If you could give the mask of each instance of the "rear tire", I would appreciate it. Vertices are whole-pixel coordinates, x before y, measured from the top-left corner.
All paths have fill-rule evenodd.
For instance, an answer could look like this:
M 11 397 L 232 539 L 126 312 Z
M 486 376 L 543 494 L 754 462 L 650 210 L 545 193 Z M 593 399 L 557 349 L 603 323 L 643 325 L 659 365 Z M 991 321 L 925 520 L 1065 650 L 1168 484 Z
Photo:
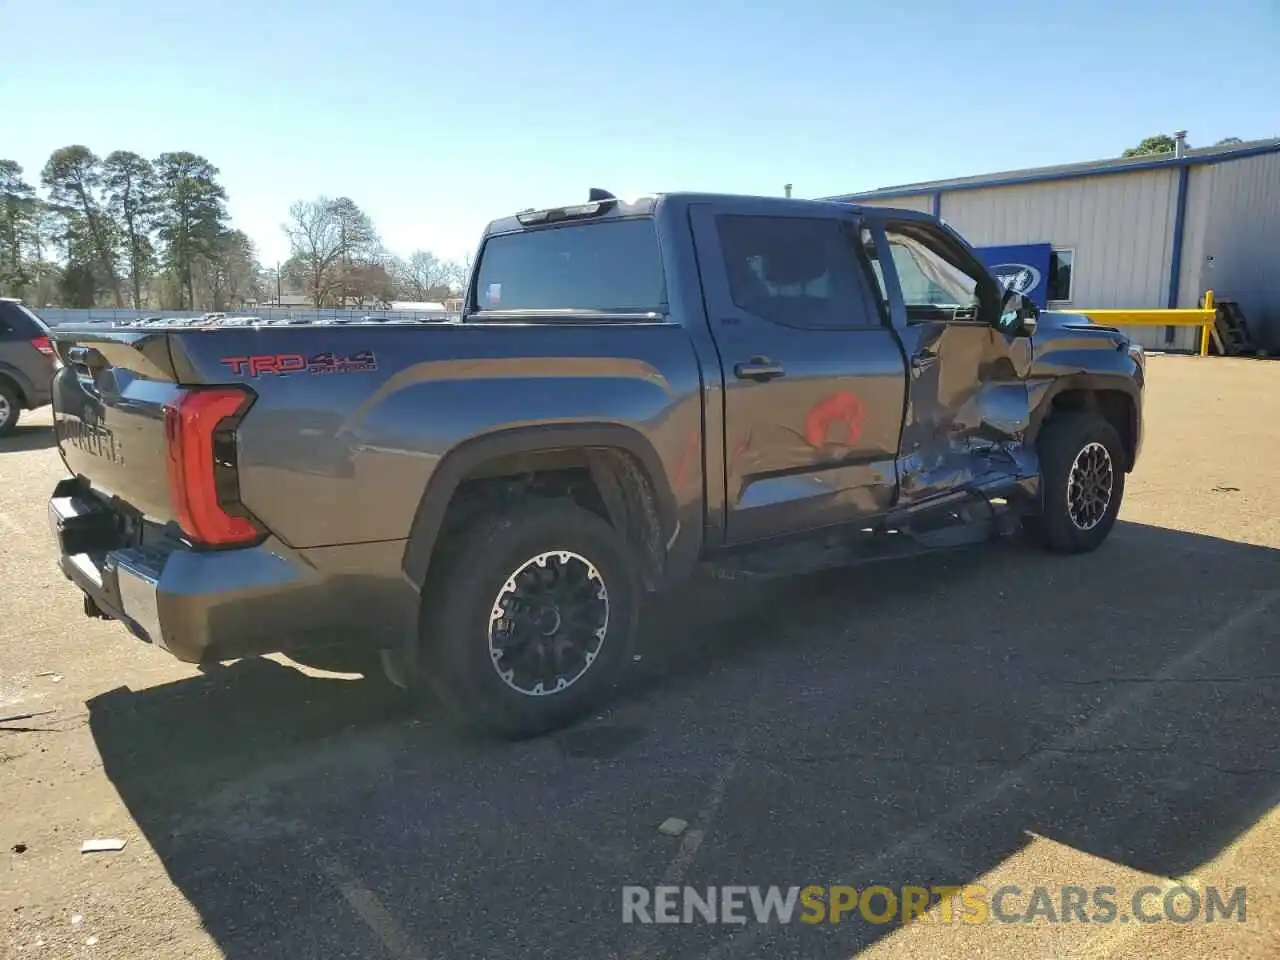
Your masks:
M 512 738 L 530 737 L 567 724 L 598 705 L 609 695 L 630 655 L 636 632 L 641 584 L 624 539 L 600 516 L 569 502 L 528 501 L 482 517 L 439 547 L 423 598 L 420 675 L 459 722 L 490 734 Z
M 0 437 L 12 434 L 16 428 L 21 412 L 21 404 L 16 390 L 7 382 L 0 380 Z
M 1072 412 L 1055 415 L 1045 424 L 1037 444 L 1040 462 L 1043 509 L 1041 513 L 1026 520 L 1026 530 L 1038 544 L 1051 552 L 1070 554 L 1091 552 L 1103 543 L 1113 527 L 1122 502 L 1128 461 L 1125 449 L 1115 428 L 1106 419 L 1094 414 Z

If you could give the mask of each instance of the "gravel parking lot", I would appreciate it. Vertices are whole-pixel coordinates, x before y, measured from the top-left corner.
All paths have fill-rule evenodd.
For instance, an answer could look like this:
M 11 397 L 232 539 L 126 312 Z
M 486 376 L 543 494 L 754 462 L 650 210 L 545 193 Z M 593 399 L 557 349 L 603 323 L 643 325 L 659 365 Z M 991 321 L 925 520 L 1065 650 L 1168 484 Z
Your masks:
M 44 410 L 0 446 L 0 715 L 53 710 L 0 728 L 0 955 L 66 957 L 685 958 L 1266 957 L 1280 956 L 1280 814 L 1280 501 L 1280 363 L 1152 356 L 1145 449 L 1113 538 L 1094 556 L 1056 559 L 1017 544 L 756 585 L 701 585 L 680 592 L 647 619 L 641 658 L 616 709 L 581 727 L 530 743 L 496 744 L 460 738 L 429 709 L 410 715 L 369 682 L 297 670 L 285 660 L 245 661 L 200 673 L 130 638 L 119 626 L 83 618 L 77 593 L 54 568 L 44 501 L 62 471 Z M 837 925 L 623 925 L 623 884 L 758 885 L 1110 884 L 1121 892 L 1174 882 L 1248 890 L 1245 922 L 875 925 L 855 916 Z M 127 840 L 122 852 L 80 854 L 91 836 Z M 656 829 L 669 816 L 691 823 L 677 838 Z

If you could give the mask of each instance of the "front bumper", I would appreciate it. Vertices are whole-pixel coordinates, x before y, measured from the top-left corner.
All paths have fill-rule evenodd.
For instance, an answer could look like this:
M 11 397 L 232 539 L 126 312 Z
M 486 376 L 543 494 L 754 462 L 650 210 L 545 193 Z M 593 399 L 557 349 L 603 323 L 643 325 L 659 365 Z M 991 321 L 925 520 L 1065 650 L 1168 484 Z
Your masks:
M 315 570 L 266 546 L 221 551 L 198 551 L 171 537 L 141 544 L 121 545 L 120 516 L 72 478 L 59 483 L 47 507 L 51 529 L 58 546 L 60 569 L 91 600 L 85 611 L 121 621 L 137 636 L 188 662 L 210 662 L 285 650 L 303 640 L 312 640 L 310 627 L 325 625 L 311 616 L 319 583 Z
M 1138 386 L 1137 395 L 1134 401 L 1134 417 L 1132 427 L 1133 439 L 1131 461 L 1129 466 L 1130 472 L 1134 469 L 1142 450 L 1144 435 L 1144 412 L 1147 360 L 1144 348 L 1137 344 L 1130 344 L 1129 353 L 1135 364 L 1134 378 Z

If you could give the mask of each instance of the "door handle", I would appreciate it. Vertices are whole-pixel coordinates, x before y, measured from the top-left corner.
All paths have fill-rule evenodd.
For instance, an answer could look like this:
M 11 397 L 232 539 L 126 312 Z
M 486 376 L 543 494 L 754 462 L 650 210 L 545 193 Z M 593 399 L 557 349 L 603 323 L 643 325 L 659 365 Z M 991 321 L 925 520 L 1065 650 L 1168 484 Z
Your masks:
M 760 382 L 764 382 L 785 376 L 785 368 L 781 365 L 763 357 L 753 357 L 749 362 L 735 364 L 734 370 L 735 376 L 739 379 L 746 379 Z
M 937 362 L 937 355 L 929 353 L 917 353 L 910 358 L 910 363 L 912 371 L 916 373 L 921 373 L 933 367 Z

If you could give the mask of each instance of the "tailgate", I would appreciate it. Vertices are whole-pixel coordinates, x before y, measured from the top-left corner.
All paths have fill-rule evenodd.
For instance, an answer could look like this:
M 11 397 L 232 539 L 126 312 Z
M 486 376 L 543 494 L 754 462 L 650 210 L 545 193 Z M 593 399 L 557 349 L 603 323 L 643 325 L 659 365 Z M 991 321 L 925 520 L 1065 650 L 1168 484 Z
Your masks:
M 67 468 L 103 495 L 124 501 L 147 518 L 160 523 L 175 519 L 168 481 L 165 433 L 165 407 L 175 405 L 183 392 L 175 380 L 166 333 L 151 331 L 63 329 L 53 331 L 54 347 L 62 364 L 53 381 L 53 401 L 56 440 Z

